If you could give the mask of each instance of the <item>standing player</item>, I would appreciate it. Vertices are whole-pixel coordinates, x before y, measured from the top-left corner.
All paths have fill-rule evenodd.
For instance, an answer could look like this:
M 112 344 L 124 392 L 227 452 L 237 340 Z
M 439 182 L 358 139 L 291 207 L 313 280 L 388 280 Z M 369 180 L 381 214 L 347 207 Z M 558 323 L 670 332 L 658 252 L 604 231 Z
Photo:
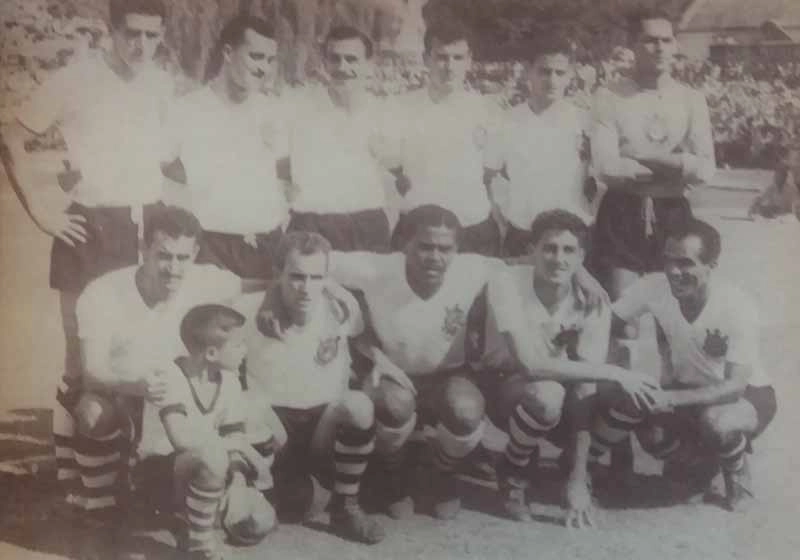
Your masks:
M 471 366 L 481 355 L 482 326 L 485 322 L 485 304 L 477 304 L 493 270 L 505 267 L 501 261 L 471 254 L 457 254 L 461 227 L 454 213 L 438 206 L 424 205 L 408 212 L 404 252 L 387 255 L 360 253 L 335 253 L 332 259 L 332 275 L 348 287 L 363 290 L 380 348 L 370 351 L 376 366 L 367 387 L 375 403 L 377 423 L 377 451 L 385 466 L 387 510 L 394 518 L 410 515 L 413 509 L 403 465 L 404 446 L 416 426 L 418 413 L 421 421 L 435 423 L 437 431 L 434 460 L 437 480 L 433 487 L 435 517 L 451 519 L 460 511 L 460 498 L 457 492 L 455 471 L 464 458 L 481 442 L 484 426 L 484 398 L 475 383 Z
M 138 485 L 164 511 L 176 510 L 182 512 L 187 528 L 185 538 L 178 538 L 179 546 L 195 558 L 214 560 L 223 557 L 214 530 L 219 513 L 225 513 L 223 523 L 232 540 L 245 544 L 256 544 L 275 524 L 274 510 L 256 490 L 251 491 L 252 501 L 244 511 L 235 512 L 237 496 L 248 495 L 248 479 L 269 478 L 269 462 L 261 457 L 245 440 L 244 401 L 238 377 L 238 369 L 245 355 L 242 327 L 246 319 L 231 308 L 216 303 L 193 307 L 181 321 L 180 335 L 189 354 L 178 357 L 160 373 L 168 390 L 154 404 L 146 403 L 143 415 L 142 440 L 138 449 L 139 462 L 133 475 Z
M 270 270 L 264 270 L 288 221 L 288 210 L 283 186 L 278 179 L 277 164 L 288 152 L 287 135 L 281 123 L 283 117 L 277 98 L 264 95 L 260 91 L 266 86 L 275 86 L 277 43 L 273 27 L 264 20 L 250 16 L 238 16 L 226 24 L 219 39 L 220 65 L 206 86 L 181 98 L 170 112 L 167 128 L 170 144 L 168 160 L 179 158 L 185 171 L 188 186 L 186 196 L 188 205 L 197 216 L 204 229 L 203 242 L 197 263 L 213 263 L 246 278 L 265 277 Z
M 530 461 L 537 462 L 540 440 L 547 438 L 563 448 L 571 464 L 565 491 L 568 527 L 592 524 L 587 474 L 590 431 L 596 382 L 612 382 L 633 398 L 645 398 L 655 389 L 643 375 L 606 364 L 611 320 L 610 307 L 604 302 L 591 308 L 575 288 L 575 276 L 586 254 L 589 230 L 581 218 L 562 209 L 539 213 L 531 226 L 532 266 L 509 266 L 506 277 L 497 276 L 489 283 L 488 302 L 493 322 L 487 332 L 487 371 L 481 377 L 481 386 L 487 398 L 489 416 L 496 425 L 508 429 L 509 441 L 498 469 L 500 493 L 506 513 L 517 521 L 531 521 L 531 513 L 525 500 L 525 490 L 529 483 L 527 471 Z
M 671 75 L 677 45 L 672 22 L 659 12 L 645 12 L 631 18 L 631 42 L 637 59 L 631 78 L 622 77 L 607 89 L 598 90 L 595 102 L 594 129 L 592 139 L 592 160 L 599 177 L 609 187 L 598 210 L 593 248 L 594 267 L 602 275 L 613 301 L 618 298 L 626 286 L 642 274 L 660 269 L 667 224 L 690 215 L 689 203 L 684 196 L 686 189 L 709 180 L 715 171 L 714 148 L 707 104 L 702 93 L 676 82 Z
M 531 47 L 525 54 L 528 58 L 525 67 L 528 89 L 528 100 L 510 109 L 503 123 L 491 137 L 486 160 L 487 181 L 492 187 L 494 201 L 506 226 L 504 249 L 509 256 L 520 256 L 527 253 L 531 223 L 540 211 L 560 208 L 576 213 L 589 223 L 591 213 L 583 191 L 585 166 L 581 159 L 586 125 L 584 112 L 565 98 L 566 90 L 574 73 L 571 43 L 562 39 L 553 39 Z
M 363 323 L 359 307 L 353 296 L 328 278 L 330 243 L 319 234 L 311 232 L 289 232 L 282 240 L 274 261 L 276 285 L 263 296 L 247 296 L 239 307 L 248 319 L 246 364 L 248 388 L 256 410 L 272 406 L 261 416 L 272 417 L 274 412 L 281 421 L 286 441 L 278 456 L 276 472 L 280 486 L 282 473 L 289 468 L 307 473 L 324 474 L 333 466 L 333 501 L 331 507 L 331 524 L 335 531 L 352 540 L 372 544 L 384 539 L 383 529 L 377 521 L 364 513 L 359 503 L 360 482 L 374 447 L 374 410 L 369 398 L 363 392 L 347 390 L 351 372 L 348 339 L 362 332 Z
M 445 21 L 435 23 L 427 28 L 424 38 L 424 61 L 429 73 L 429 82 L 426 88 L 405 95 L 393 102 L 400 126 L 400 168 L 393 169 L 407 181 L 407 191 L 402 193 L 404 212 L 425 204 L 434 204 L 452 211 L 463 225 L 460 249 L 465 252 L 474 252 L 491 256 L 499 255 L 500 233 L 497 225 L 490 215 L 491 205 L 483 177 L 483 163 L 489 125 L 493 117 L 490 104 L 480 94 L 466 90 L 466 76 L 472 62 L 468 29 L 456 23 Z M 405 237 L 403 230 L 407 222 L 402 214 L 396 229 L 396 239 Z M 395 242 L 395 250 L 403 249 Z
M 323 45 L 324 66 L 329 79 L 325 88 L 313 93 L 302 107 L 302 116 L 295 121 L 290 138 L 290 162 L 292 182 L 297 190 L 289 226 L 293 231 L 315 231 L 326 237 L 336 250 L 362 250 L 384 252 L 388 249 L 390 230 L 386 210 L 386 196 L 381 159 L 378 103 L 366 89 L 366 80 L 371 70 L 373 47 L 371 40 L 356 28 L 334 27 L 328 34 Z
M 91 280 L 113 269 L 137 264 L 143 216 L 162 195 L 162 182 L 157 145 L 163 110 L 173 86 L 170 76 L 155 66 L 153 56 L 163 37 L 165 25 L 165 7 L 161 0 L 110 0 L 111 48 L 100 56 L 88 56 L 54 73 L 17 113 L 17 121 L 3 131 L 6 146 L 0 153 L 12 186 L 35 224 L 54 239 L 51 256 L 50 286 L 59 291 L 66 350 L 64 381 L 59 394 L 81 374 L 79 345 L 76 329 L 75 305 L 80 292 Z M 25 152 L 26 143 L 56 125 L 67 143 L 69 161 L 68 172 L 37 177 Z M 70 417 L 59 404 L 54 411 L 54 431 L 59 436 L 70 437 L 74 428 Z M 56 446 L 60 458 L 69 459 L 73 455 L 58 436 Z M 71 479 L 76 474 L 74 470 L 59 468 L 58 479 Z
M 108 521 L 119 511 L 120 499 L 125 494 L 126 482 L 119 476 L 126 471 L 131 441 L 136 435 L 136 419 L 141 411 L 142 397 L 156 403 L 166 388 L 164 381 L 156 374 L 185 351 L 179 336 L 179 324 L 186 310 L 195 305 L 234 297 L 241 292 L 241 281 L 235 275 L 212 266 L 194 266 L 201 228 L 196 218 L 184 210 L 173 207 L 164 207 L 153 214 L 146 225 L 142 265 L 123 268 L 106 274 L 93 281 L 80 296 L 77 306 L 77 321 L 84 371 L 79 383 L 73 384 L 62 396 L 62 402 L 76 422 L 75 457 L 70 466 L 80 475 L 76 492 L 80 505 Z
M 647 275 L 629 288 L 613 307 L 614 314 L 622 321 L 634 320 L 644 313 L 651 312 L 663 330 L 669 347 L 670 365 L 662 382 L 663 391 L 648 412 L 620 395 L 599 418 L 593 442 L 593 452 L 599 454 L 628 437 L 629 431 L 636 430 L 643 447 L 657 457 L 665 459 L 665 473 L 678 472 L 671 463 L 678 450 L 689 448 L 696 455 L 701 444 L 716 453 L 715 463 L 722 469 L 725 483 L 725 506 L 732 510 L 753 494 L 746 456 L 753 440 L 763 432 L 776 413 L 775 392 L 761 364 L 758 349 L 759 326 L 757 308 L 748 296 L 718 276 L 714 271 L 721 249 L 719 232 L 700 220 L 690 220 L 670 233 L 664 250 L 664 272 Z

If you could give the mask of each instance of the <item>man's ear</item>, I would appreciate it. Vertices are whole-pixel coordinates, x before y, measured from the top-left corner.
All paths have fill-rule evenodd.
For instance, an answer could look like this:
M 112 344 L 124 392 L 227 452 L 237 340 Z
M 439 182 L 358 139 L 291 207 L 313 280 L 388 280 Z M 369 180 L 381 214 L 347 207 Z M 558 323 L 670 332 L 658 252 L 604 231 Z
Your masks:
M 212 363 L 218 361 L 219 352 L 217 348 L 213 346 L 208 346 L 205 351 L 205 358 L 208 362 Z
M 196 240 L 193 248 L 192 257 L 192 261 L 195 261 L 200 249 L 200 239 Z
M 222 51 L 222 56 L 224 61 L 229 63 L 231 60 L 231 56 L 233 52 L 233 47 L 229 44 L 227 44 L 223 46 Z

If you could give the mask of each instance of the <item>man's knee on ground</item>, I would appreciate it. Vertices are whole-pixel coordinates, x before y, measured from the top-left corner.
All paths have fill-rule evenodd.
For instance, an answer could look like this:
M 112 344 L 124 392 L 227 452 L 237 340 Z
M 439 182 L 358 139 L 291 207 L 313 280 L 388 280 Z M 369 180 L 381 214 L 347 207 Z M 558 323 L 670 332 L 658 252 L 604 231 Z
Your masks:
M 382 380 L 374 394 L 375 417 L 378 422 L 388 427 L 401 427 L 411 420 L 416 410 L 416 399 L 412 392 L 394 382 L 386 380 Z
M 76 426 L 79 433 L 90 438 L 102 438 L 112 435 L 119 427 L 118 411 L 112 401 L 100 395 L 88 393 L 81 396 L 73 412 L 76 422 Z
M 467 435 L 478 429 L 483 421 L 485 410 L 485 400 L 480 391 L 471 383 L 465 380 L 457 380 L 450 383 L 445 392 L 440 415 L 440 419 L 446 428 L 455 435 Z
M 230 459 L 227 451 L 221 444 L 213 444 L 194 449 L 187 451 L 189 455 L 192 466 L 192 481 L 197 484 L 204 487 L 216 487 L 224 484 L 227 479 L 230 466 Z
M 364 392 L 348 390 L 342 397 L 341 406 L 345 416 L 344 423 L 360 429 L 366 429 L 373 425 L 375 416 L 375 408 L 371 400 Z
M 668 431 L 664 426 L 654 424 L 641 427 L 636 430 L 636 436 L 642 447 L 646 452 L 657 456 L 662 454 L 662 450 L 670 443 L 671 437 Z
M 540 382 L 531 383 L 526 386 L 520 402 L 527 411 L 535 416 L 537 420 L 548 425 L 553 425 L 559 422 L 563 409 L 566 392 L 564 386 L 559 383 L 552 381 L 538 381 Z
M 732 404 L 707 407 L 700 415 L 700 432 L 705 439 L 715 445 L 720 446 L 730 445 L 742 432 L 752 429 L 756 422 L 755 412 L 749 404 L 741 400 Z

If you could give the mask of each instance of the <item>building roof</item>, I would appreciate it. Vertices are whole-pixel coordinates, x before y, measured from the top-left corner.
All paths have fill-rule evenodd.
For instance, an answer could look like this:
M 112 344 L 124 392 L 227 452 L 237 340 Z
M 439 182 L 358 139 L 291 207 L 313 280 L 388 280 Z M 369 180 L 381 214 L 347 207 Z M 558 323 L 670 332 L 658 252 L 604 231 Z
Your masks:
M 694 0 L 684 13 L 679 28 L 683 31 L 713 31 L 737 28 L 760 28 L 767 20 L 773 20 L 780 23 L 784 27 L 800 27 L 800 0 Z

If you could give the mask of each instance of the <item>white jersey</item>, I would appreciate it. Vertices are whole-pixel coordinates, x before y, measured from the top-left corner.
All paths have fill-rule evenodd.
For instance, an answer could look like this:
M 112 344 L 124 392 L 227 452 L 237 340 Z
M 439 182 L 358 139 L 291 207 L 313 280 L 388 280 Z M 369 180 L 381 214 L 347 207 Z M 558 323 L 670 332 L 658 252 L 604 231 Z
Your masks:
M 253 95 L 243 102 L 235 105 L 224 100 L 209 85 L 180 98 L 170 109 L 167 121 L 167 160 L 179 157 L 185 168 L 191 209 L 206 230 L 242 235 L 270 232 L 288 220 L 288 209 L 283 187 L 276 175 L 276 161 L 288 156 L 288 130 L 283 122 L 284 113 L 282 101 L 259 94 Z
M 511 109 L 490 137 L 485 166 L 495 170 L 505 169 L 509 179 L 508 192 L 495 192 L 495 199 L 504 217 L 519 229 L 528 230 L 535 217 L 544 210 L 563 209 L 575 213 L 588 222 L 590 218 L 589 204 L 583 193 L 583 185 L 586 174 L 585 166 L 581 159 L 587 118 L 580 109 L 569 101 L 560 100 L 538 115 L 532 111 L 527 103 L 520 104 Z
M 392 101 L 393 113 L 397 115 L 397 129 L 392 133 L 401 137 L 399 141 L 403 171 L 410 181 L 410 189 L 404 196 L 403 207 L 407 211 L 425 204 L 434 204 L 452 211 L 465 227 L 487 220 L 491 209 L 483 178 L 484 151 L 487 140 L 488 128 L 494 117 L 490 103 L 480 95 L 464 91 L 456 92 L 438 102 L 433 102 L 427 88 L 404 95 Z
M 704 386 L 718 383 L 725 379 L 725 368 L 727 363 L 739 364 L 751 368 L 752 374 L 749 383 L 755 386 L 769 385 L 770 381 L 761 363 L 759 352 L 759 315 L 756 306 L 749 296 L 737 288 L 715 277 L 710 278 L 709 298 L 699 316 L 690 324 L 680 310 L 678 300 L 672 295 L 667 277 L 662 272 L 646 276 L 628 288 L 613 306 L 614 313 L 627 322 L 647 312 L 652 313 L 664 331 L 670 347 L 671 367 L 665 383 L 695 386 Z
M 243 396 L 237 373 L 225 370 L 213 372 L 211 378 L 216 386 L 214 395 L 209 402 L 203 403 L 189 380 L 180 366 L 180 359 L 168 365 L 163 372 L 168 390 L 161 406 L 156 406 L 146 401 L 143 413 L 142 438 L 137 452 L 140 458 L 155 455 L 168 455 L 174 451 L 163 424 L 163 419 L 167 414 L 176 412 L 185 415 L 191 423 L 194 432 L 212 437 L 228 435 L 239 432 L 244 433 L 245 425 Z
M 512 357 L 502 333 L 508 333 L 531 348 L 535 355 L 543 358 L 570 359 L 604 364 L 607 359 L 611 321 L 611 308 L 605 305 L 587 314 L 585 303 L 570 283 L 570 290 L 552 312 L 546 308 L 534 291 L 534 267 L 525 265 L 508 267 L 505 275 L 495 275 L 489 284 L 488 297 L 489 320 L 487 328 L 486 355 L 485 360 L 488 366 L 502 369 L 518 367 Z
M 363 323 L 359 306 L 351 294 L 339 286 L 332 283 L 323 291 L 323 298 L 314 315 L 306 325 L 280 329 L 280 306 L 275 304 L 277 292 L 251 294 L 243 297 L 234 305 L 246 318 L 246 372 L 250 397 L 277 406 L 304 409 L 336 401 L 346 388 L 351 372 L 351 359 L 347 339 L 362 333 Z
M 109 365 L 113 374 L 124 380 L 136 380 L 170 363 L 177 357 L 186 353 L 179 331 L 182 318 L 193 306 L 230 300 L 241 292 L 241 280 L 231 273 L 210 265 L 192 265 L 187 270 L 181 286 L 173 298 L 152 308 L 146 305 L 136 284 L 135 278 L 137 267 L 128 267 L 107 273 L 90 283 L 79 298 L 77 304 L 78 337 L 85 342 L 101 348 L 109 357 Z
M 366 106 L 352 114 L 334 105 L 325 89 L 314 89 L 301 95 L 299 114 L 292 127 L 290 137 L 290 159 L 292 179 L 299 192 L 292 204 L 292 208 L 300 212 L 327 213 L 352 213 L 365 210 L 384 208 L 386 204 L 383 170 L 371 146 L 381 134 L 382 102 L 370 98 Z
M 174 90 L 173 81 L 167 73 L 154 67 L 145 69 L 130 82 L 119 77 L 101 56 L 86 57 L 54 73 L 33 95 L 16 115 L 20 123 L 34 132 L 42 133 L 53 125 L 58 125 L 67 145 L 72 168 L 80 171 L 82 179 L 69 194 L 78 202 L 87 206 L 133 206 L 156 202 L 162 197 L 163 181 L 160 167 L 161 159 L 160 141 L 165 107 Z
M 501 262 L 470 254 L 455 254 L 439 291 L 427 300 L 419 297 L 411 288 L 406 280 L 405 257 L 401 252 L 385 255 L 357 252 L 345 253 L 333 252 L 331 256 L 331 275 L 346 286 L 363 290 L 368 305 L 371 322 L 382 345 L 382 350 L 393 363 L 411 376 L 432 374 L 439 371 L 464 366 L 466 359 L 465 344 L 468 314 L 476 298 L 488 281 L 493 265 L 503 266 Z

